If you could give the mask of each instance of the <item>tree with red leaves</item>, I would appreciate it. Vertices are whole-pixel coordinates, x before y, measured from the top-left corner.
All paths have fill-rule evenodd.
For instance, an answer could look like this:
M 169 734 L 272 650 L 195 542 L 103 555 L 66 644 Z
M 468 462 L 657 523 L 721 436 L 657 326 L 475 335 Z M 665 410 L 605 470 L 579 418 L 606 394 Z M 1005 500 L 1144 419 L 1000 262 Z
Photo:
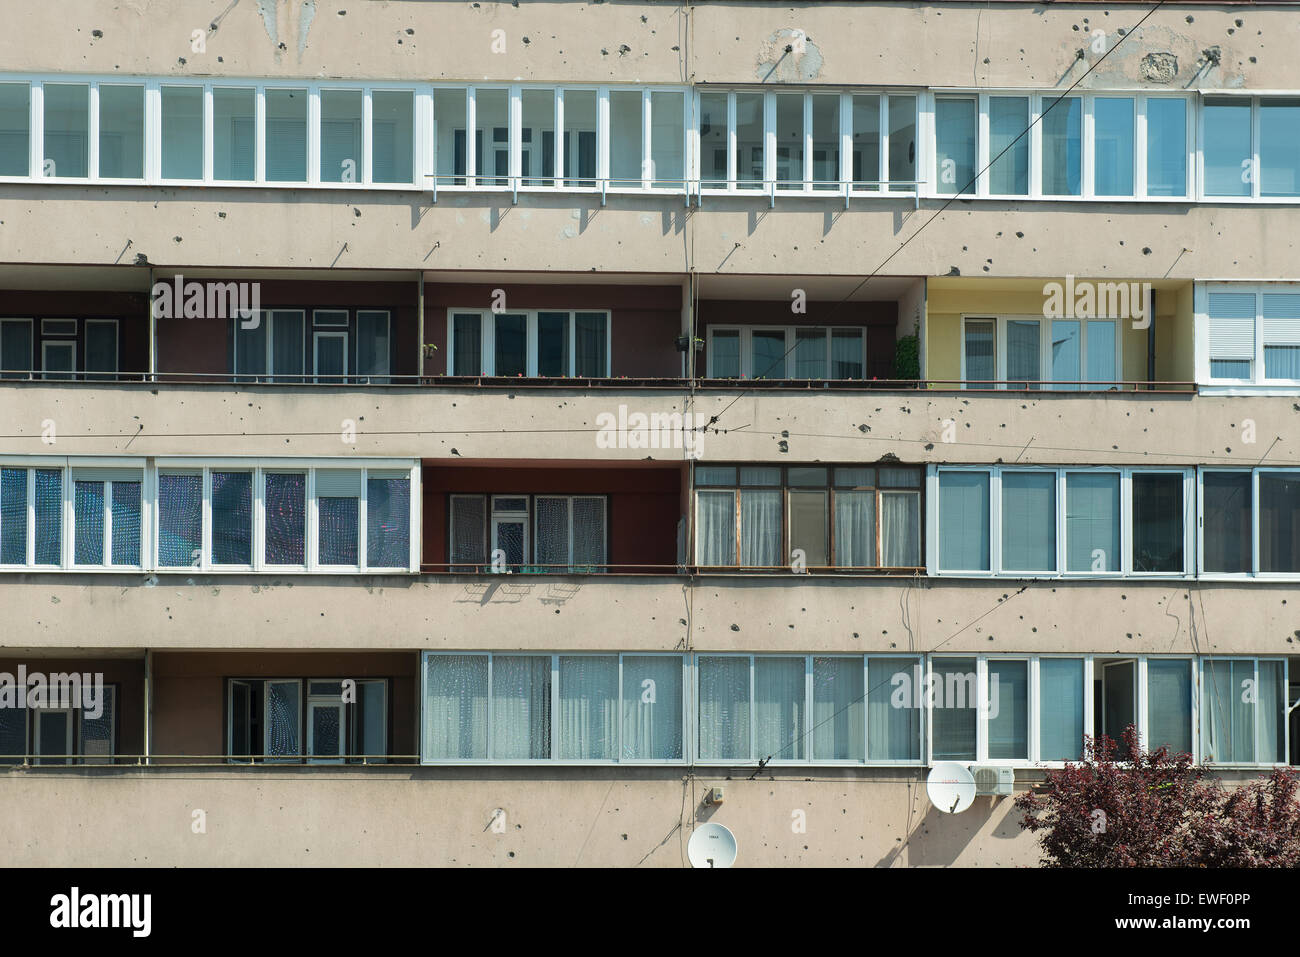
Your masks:
M 1192 762 L 1190 753 L 1171 754 L 1166 746 L 1149 752 L 1140 747 L 1135 727 L 1128 726 L 1119 745 L 1107 736 L 1085 738 L 1084 761 L 1047 771 L 1043 788 L 1017 796 L 1015 807 L 1024 814 L 1020 826 L 1038 836 L 1044 855 L 1039 862 L 1046 867 L 1300 867 L 1300 780 L 1295 772 L 1277 767 L 1269 775 L 1230 789 Z M 1128 761 L 1117 761 L 1116 754 L 1129 756 Z

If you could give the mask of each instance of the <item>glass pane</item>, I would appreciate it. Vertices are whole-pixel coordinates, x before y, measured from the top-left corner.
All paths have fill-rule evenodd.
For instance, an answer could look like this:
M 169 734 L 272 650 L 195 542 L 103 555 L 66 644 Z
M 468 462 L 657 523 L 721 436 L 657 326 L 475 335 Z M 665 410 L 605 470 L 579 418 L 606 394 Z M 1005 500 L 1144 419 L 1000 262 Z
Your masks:
M 310 753 L 314 756 L 337 756 L 343 753 L 342 738 L 341 708 L 337 705 L 325 705 L 312 703 L 310 707 L 312 737 Z
M 939 514 L 940 568 L 944 570 L 990 570 L 990 532 L 989 473 L 979 472 L 941 471 L 939 478 Z
M 1279 660 L 1259 660 L 1258 665 L 1258 712 L 1256 734 L 1255 760 L 1260 763 L 1285 763 L 1286 696 L 1284 686 L 1284 662 Z
M 102 691 L 102 698 L 98 708 L 83 708 L 81 713 L 79 753 L 83 756 L 83 764 L 108 764 L 113 753 L 113 732 L 116 707 L 116 689 L 111 686 L 105 686 Z
M 410 564 L 410 478 L 374 478 L 367 479 L 367 564 L 372 568 L 407 568 Z
M 917 188 L 912 183 L 916 178 L 916 97 L 912 95 L 891 95 L 888 99 L 888 117 L 889 135 L 888 158 L 889 180 L 903 185 L 891 185 L 890 190 L 912 192 Z
M 0 708 L 0 765 L 13 765 L 21 763 L 27 751 L 27 709 L 18 707 Z
M 527 320 L 524 314 L 498 314 L 493 317 L 495 328 L 495 368 L 494 372 L 496 376 L 521 376 L 527 374 Z
M 1044 761 L 1076 761 L 1082 758 L 1084 726 L 1084 688 L 1083 683 L 1084 661 L 1076 658 L 1042 658 L 1039 662 L 1039 737 L 1040 759 Z
M 1069 472 L 1066 478 L 1066 526 L 1067 570 L 1073 572 L 1116 572 L 1120 570 L 1119 556 L 1120 540 L 1120 475 L 1112 473 Z
M 1300 572 L 1300 472 L 1262 472 L 1259 476 L 1260 514 L 1259 523 L 1260 545 L 1260 572 L 1292 573 Z
M 266 177 L 268 181 L 304 182 L 307 178 L 307 90 L 268 89 L 265 94 L 266 124 Z
M 869 488 L 875 486 L 875 468 L 846 467 L 834 469 L 834 486 L 844 488 Z
M 741 93 L 735 93 L 736 114 L 736 172 L 739 189 L 762 189 L 764 178 L 764 93 Z
M 655 188 L 684 188 L 684 96 L 679 92 L 653 92 L 651 96 L 652 148 L 650 177 Z
M 246 565 L 252 563 L 252 472 L 223 472 L 213 471 L 211 478 L 212 485 L 211 504 L 212 546 L 211 561 L 215 564 L 229 564 Z
M 565 181 L 567 186 L 592 187 L 596 186 L 597 154 L 597 93 L 593 90 L 564 90 L 564 153 L 563 157 Z
M 559 656 L 559 758 L 571 760 L 611 760 L 617 758 L 618 726 L 618 656 Z
M 451 560 L 455 566 L 451 571 L 473 571 L 486 561 L 485 530 L 486 518 L 486 502 L 483 496 L 451 496 Z
M 1042 104 L 1043 114 L 1041 118 L 1042 166 L 1042 194 L 1047 195 L 1081 195 L 1081 99 L 1077 97 L 1056 98 L 1044 96 Z
M 720 331 L 713 334 L 710 349 L 710 376 L 716 378 L 740 378 L 740 335 L 738 331 Z
M 758 656 L 754 661 L 755 752 L 759 759 L 768 758 L 779 761 L 803 759 L 807 757 L 805 718 L 806 699 L 804 658 L 772 657 Z
M 341 383 L 346 370 L 347 344 L 346 336 L 342 334 L 327 334 L 315 333 L 314 340 L 315 383 Z
M 1300 98 L 1262 98 L 1260 102 L 1259 121 L 1260 195 L 1290 197 L 1300 196 Z
M 867 726 L 868 761 L 919 761 L 921 756 L 920 734 L 923 699 L 920 658 L 881 658 L 873 657 L 868 660 Z
M 804 183 L 804 98 L 802 94 L 777 94 L 775 98 L 776 104 L 776 171 L 777 189 L 802 190 Z
M 159 564 L 165 567 L 198 566 L 202 537 L 202 476 L 198 474 L 174 474 L 160 473 L 158 478 L 159 552 Z
M 996 195 L 1028 195 L 1029 110 L 1029 97 L 1002 97 L 994 96 L 989 98 L 989 193 Z
M 990 759 L 1028 759 L 1028 661 L 1003 661 L 989 660 L 987 664 L 988 676 L 988 752 Z
M 140 179 L 144 174 L 144 88 L 140 86 L 101 85 L 99 89 L 99 176 L 107 178 Z
M 786 349 L 785 334 L 783 330 L 754 330 L 751 334 L 751 371 L 754 379 L 786 379 L 786 366 L 785 359 Z
M 1082 377 L 1081 368 L 1081 346 L 1082 332 L 1080 320 L 1053 320 L 1051 326 L 1051 376 L 1054 390 L 1075 391 L 1080 389 L 1078 382 Z
M 751 760 L 750 662 L 748 657 L 728 657 L 700 656 L 698 660 L 699 704 L 699 757 L 705 760 Z
M 863 343 L 864 339 L 862 330 L 848 329 L 836 329 L 832 331 L 831 354 L 831 379 L 865 379 Z
M 551 757 L 551 656 L 518 656 L 496 655 L 492 661 L 492 757 L 499 759 L 545 759 Z
M 273 681 L 267 683 L 266 711 L 265 752 L 266 756 L 295 756 L 301 753 L 299 741 L 300 687 L 298 681 L 284 682 Z
M 1102 384 L 1114 382 L 1118 379 L 1116 364 L 1116 323 L 1112 321 L 1089 321 L 1086 326 L 1087 338 L 1086 350 L 1087 356 L 1086 373 L 1085 377 L 1089 382 Z
M 869 567 L 876 566 L 875 491 L 836 491 L 835 496 L 835 564 L 839 567 Z
M 0 470 L 0 564 L 17 565 L 26 564 L 27 518 L 27 497 L 28 469 L 5 468 Z
M 603 313 L 586 313 L 580 312 L 575 315 L 575 335 L 576 375 L 583 377 L 604 377 L 610 374 L 608 354 L 608 316 Z
M 1008 571 L 1056 571 L 1056 475 L 1052 473 L 1003 471 L 1002 476 L 1002 569 Z
M 69 734 L 71 718 L 71 714 L 67 712 L 43 710 L 37 712 L 36 750 L 37 754 L 55 756 L 52 760 L 43 761 L 37 763 L 67 763 L 70 750 Z
M 364 376 L 386 376 L 389 371 L 390 345 L 390 318 L 388 312 L 359 310 L 357 314 L 357 373 Z M 387 382 L 387 378 L 378 378 L 371 380 L 377 382 Z
M 783 567 L 786 563 L 781 553 L 782 537 L 782 493 L 778 491 L 745 490 L 741 495 L 741 565 L 746 567 L 765 568 Z
M 203 176 L 204 131 L 203 126 L 203 89 L 199 87 L 163 87 L 161 91 L 162 117 L 162 176 L 166 179 L 181 179 L 200 180 Z
M 79 565 L 104 565 L 104 483 L 100 481 L 75 481 L 74 486 L 74 562 Z
M 89 87 L 85 84 L 69 84 L 47 83 L 44 88 L 44 175 L 51 177 L 86 177 L 88 173 L 88 139 Z
M 606 559 L 605 499 L 599 496 L 575 497 L 573 504 L 573 560 L 576 572 L 603 571 Z
M 1184 570 L 1183 553 L 1183 478 L 1181 474 L 1137 473 L 1132 476 L 1133 544 L 1133 570 L 1139 572 L 1169 572 L 1180 573 Z
M 453 347 L 454 351 L 452 374 L 459 376 L 476 376 L 486 373 L 482 363 L 481 346 L 481 318 L 478 314 L 454 315 Z
M 412 183 L 414 179 L 413 171 L 414 139 L 414 94 L 409 91 L 373 91 L 372 96 L 372 181 L 376 183 Z
M 931 661 L 932 683 L 928 691 L 932 704 L 932 760 L 976 760 L 977 683 L 976 662 L 974 658 L 936 658 Z
M 745 486 L 781 486 L 781 467 L 741 466 L 739 484 Z M 734 471 L 727 469 L 704 468 L 697 470 L 697 475 L 719 472 L 731 472 L 731 485 L 735 480 Z M 708 484 L 729 484 L 712 482 Z
M 837 189 L 840 176 L 840 126 L 839 122 L 840 98 L 839 94 L 813 94 L 812 99 L 812 130 L 813 138 L 812 177 L 818 189 Z
M 362 92 L 358 90 L 321 90 L 320 95 L 320 123 L 319 174 L 321 182 L 360 183 L 362 178 Z
M 862 658 L 822 657 L 813 659 L 813 758 L 819 760 L 862 760 L 865 756 L 865 729 L 864 672 Z
M 1252 514 L 1253 510 L 1252 477 L 1250 472 L 1223 472 L 1207 471 L 1202 475 L 1203 567 L 1205 572 L 1234 573 L 1250 573 L 1252 569 Z M 1260 531 L 1267 534 L 1266 527 L 1263 523 Z
M 964 377 L 967 383 L 989 388 L 997 377 L 996 368 L 995 339 L 995 320 L 967 320 L 964 329 L 965 368 Z
M 627 656 L 622 659 L 623 682 L 622 697 L 622 745 L 621 758 L 625 760 L 673 760 L 682 758 L 683 728 L 682 663 L 680 658 L 671 656 Z
M 696 486 L 715 485 L 731 486 L 737 484 L 737 470 L 733 467 L 707 466 L 697 466 L 695 473 L 695 482 Z M 742 484 L 770 484 L 765 482 L 747 482 Z M 780 484 L 779 480 L 774 484 Z
M 809 379 L 826 379 L 827 333 L 825 329 L 808 329 L 800 328 L 795 330 L 794 378 Z
M 1255 680 L 1255 661 L 1251 659 L 1207 659 L 1203 661 L 1202 698 L 1200 711 L 1201 743 L 1201 756 L 1204 761 L 1218 763 L 1251 763 L 1256 760 L 1255 749 L 1256 702 L 1263 700 L 1262 689 L 1251 690 Z
M 354 713 L 355 730 L 353 752 L 363 755 L 383 756 L 386 751 L 387 726 L 386 717 L 386 682 L 379 680 L 358 682 L 359 701 Z
M 643 144 L 642 95 L 640 90 L 616 90 L 609 93 L 610 152 L 609 164 L 612 188 L 640 188 L 642 184 Z
M 0 176 L 29 176 L 30 138 L 30 89 L 27 83 L 0 83 Z
M 548 89 L 524 89 L 520 93 L 522 117 L 521 138 L 521 175 L 525 177 L 523 183 L 527 186 L 555 186 L 555 91 Z
M 319 565 L 355 566 L 359 564 L 358 551 L 358 532 L 359 500 L 354 497 L 319 497 L 317 501 L 318 513 Z
M 256 176 L 256 91 L 252 89 L 214 88 L 213 93 L 213 136 L 214 140 L 213 171 L 214 179 L 220 181 L 252 181 Z
M 935 100 L 936 152 L 936 189 L 939 194 L 973 193 L 975 189 L 974 178 L 976 170 L 976 100 L 972 98 L 960 98 L 940 97 Z
M 828 470 L 823 467 L 790 467 L 787 472 L 789 484 L 793 486 L 816 487 L 825 487 L 828 483 Z
M 728 110 L 728 95 L 724 93 L 702 92 L 700 96 L 699 147 L 701 186 L 706 189 L 721 189 L 727 186 Z
M 697 496 L 697 563 L 703 566 L 733 566 L 737 563 L 735 493 L 726 491 L 698 491 Z
M 475 137 L 477 186 L 509 186 L 509 91 L 502 89 L 477 89 L 475 101 L 476 130 Z
M 920 537 L 920 495 L 916 492 L 881 492 L 881 565 L 893 568 L 912 568 L 921 566 Z
M 1040 376 L 1041 359 L 1040 344 L 1041 323 L 1037 320 L 1009 320 L 1006 324 L 1007 350 L 1007 359 L 1006 363 L 1008 388 L 1020 388 L 1037 389 Z
M 57 469 L 36 469 L 35 476 L 34 510 L 35 514 L 35 549 L 34 562 L 38 565 L 58 565 L 62 563 L 62 525 L 63 503 L 62 472 Z
M 1206 196 L 1251 196 L 1251 107 L 1249 98 L 1223 97 L 1206 97 L 1202 110 L 1204 133 L 1202 152 L 1204 167 L 1204 191 Z
M 113 565 L 141 565 L 141 483 L 137 481 L 113 481 L 111 488 L 111 511 L 112 525 L 111 560 Z
M 790 546 L 792 550 L 802 550 L 804 562 L 808 567 L 823 567 L 829 565 L 828 524 L 828 491 L 791 491 L 789 495 L 790 511 Z
M 1094 115 L 1094 160 L 1095 194 L 1103 196 L 1132 196 L 1134 191 L 1134 99 L 1122 97 L 1095 97 L 1093 101 Z
M 1147 745 L 1151 751 L 1166 745 L 1173 754 L 1191 753 L 1191 685 L 1189 661 L 1176 659 L 1153 659 L 1147 661 L 1148 691 L 1148 722 Z
M 33 369 L 33 354 L 32 349 L 33 323 L 29 320 L 6 321 L 0 320 L 0 370 L 15 370 L 9 374 L 0 374 L 0 378 L 22 378 Z
M 564 497 L 538 496 L 535 505 L 535 561 L 540 566 L 567 566 L 570 560 L 570 547 L 569 543 L 570 529 L 569 500 Z
M 438 89 L 433 92 L 434 108 L 434 131 L 437 181 L 441 185 L 465 185 L 467 169 L 466 114 L 466 91 L 462 89 Z
M 1147 158 L 1147 194 L 1151 196 L 1185 196 L 1187 179 L 1187 105 L 1184 99 L 1148 98 L 1146 102 Z
M 265 564 L 301 566 L 305 564 L 306 473 L 269 473 L 265 473 Z
M 116 321 L 89 321 L 84 324 L 85 342 L 84 364 L 87 372 L 94 373 L 115 373 L 118 368 L 118 348 L 117 337 L 118 329 Z M 111 378 L 108 374 L 94 378 Z
M 1265 343 L 1264 351 L 1265 379 L 1284 379 L 1293 380 L 1300 379 L 1300 346 L 1275 346 Z M 1247 362 L 1244 376 L 1249 377 L 1249 366 Z
M 852 176 L 855 183 L 872 183 L 863 187 L 869 190 L 879 190 L 878 186 L 871 182 L 881 180 L 880 161 L 880 96 L 863 94 L 852 96 Z
M 247 328 L 243 321 L 235 323 L 235 365 L 237 374 L 250 376 L 260 376 L 266 373 L 267 352 L 266 341 L 270 324 L 270 313 L 264 310 L 259 312 L 257 325 Z
M 425 660 L 424 717 L 422 756 L 426 759 L 483 759 L 487 757 L 488 712 L 487 707 L 488 677 L 488 659 L 486 655 L 428 655 Z

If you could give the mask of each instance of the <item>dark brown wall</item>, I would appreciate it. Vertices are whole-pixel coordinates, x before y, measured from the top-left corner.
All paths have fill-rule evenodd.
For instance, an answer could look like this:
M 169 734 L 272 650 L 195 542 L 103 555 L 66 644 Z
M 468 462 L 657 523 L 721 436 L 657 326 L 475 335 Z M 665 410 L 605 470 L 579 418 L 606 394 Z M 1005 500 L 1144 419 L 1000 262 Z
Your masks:
M 605 309 L 611 311 L 612 375 L 633 378 L 677 378 L 682 375 L 680 356 L 674 343 L 681 326 L 682 292 L 680 286 L 614 285 L 536 285 L 427 283 L 425 291 L 425 341 L 437 345 L 437 352 L 426 361 L 426 375 L 446 375 L 447 366 L 447 311 L 454 308 L 491 309 L 494 289 L 504 290 L 506 309 Z
M 40 318 L 119 319 L 119 371 L 125 374 L 146 372 L 148 364 L 148 299 L 144 294 L 124 292 L 102 292 L 31 290 L 0 290 L 0 318 L 32 318 L 36 320 L 34 327 L 34 363 L 39 368 L 41 351 Z M 78 364 L 84 358 L 78 355 Z
M 418 711 L 419 663 L 417 652 L 328 653 L 160 652 L 153 656 L 154 702 L 153 753 L 161 755 L 218 755 L 224 753 L 226 721 L 225 682 L 232 677 L 341 678 L 389 678 L 390 752 L 396 754 L 416 754 L 415 727 Z
M 683 467 L 583 468 L 556 468 L 536 469 L 468 467 L 439 467 L 437 460 L 425 460 L 422 470 L 423 507 L 423 564 L 438 565 L 447 563 L 449 493 L 498 494 L 518 493 L 541 494 L 608 494 L 609 564 L 630 571 L 639 566 L 671 566 L 677 562 L 677 526 L 681 513 Z
M 144 664 L 142 658 L 133 659 L 115 658 L 106 659 L 84 658 L 2 658 L 0 662 L 0 670 L 16 676 L 19 665 L 25 665 L 29 673 L 38 671 L 48 675 L 54 673 L 102 673 L 105 685 L 118 685 L 115 755 L 138 755 L 143 753 L 143 706 Z
M 807 301 L 807 313 L 791 313 L 791 301 L 704 300 L 699 303 L 697 315 L 697 335 L 706 341 L 706 349 L 697 354 L 697 372 L 702 376 L 707 368 L 708 327 L 714 325 L 772 325 L 815 326 L 820 325 L 861 326 L 866 328 L 867 346 L 866 377 L 889 379 L 892 374 L 898 307 L 895 301 L 880 301 L 853 303 Z

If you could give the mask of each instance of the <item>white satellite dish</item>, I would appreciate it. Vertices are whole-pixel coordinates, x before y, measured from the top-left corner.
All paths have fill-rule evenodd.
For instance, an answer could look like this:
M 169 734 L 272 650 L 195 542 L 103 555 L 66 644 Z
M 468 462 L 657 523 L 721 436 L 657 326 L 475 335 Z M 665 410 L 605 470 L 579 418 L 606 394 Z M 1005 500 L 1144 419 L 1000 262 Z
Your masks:
M 695 829 L 688 843 L 687 854 L 693 868 L 727 868 L 732 866 L 737 856 L 738 845 L 732 832 L 722 824 L 714 823 L 707 823 Z
M 953 762 L 935 762 L 927 779 L 927 794 L 932 804 L 939 810 L 945 813 L 960 813 L 970 807 L 976 795 L 976 786 L 974 778 L 966 766 Z

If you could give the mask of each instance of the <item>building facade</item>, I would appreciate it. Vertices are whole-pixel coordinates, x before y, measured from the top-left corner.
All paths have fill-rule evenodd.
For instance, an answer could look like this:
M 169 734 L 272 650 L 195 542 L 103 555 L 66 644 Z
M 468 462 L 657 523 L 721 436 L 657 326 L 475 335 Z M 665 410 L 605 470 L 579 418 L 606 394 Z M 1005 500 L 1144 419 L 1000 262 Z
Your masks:
M 9 10 L 0 47 L 0 743 L 7 860 L 21 863 L 683 866 L 688 838 L 706 820 L 731 828 L 744 865 L 1014 865 L 1038 859 L 1004 792 L 951 816 L 929 804 L 924 778 L 936 760 L 999 770 L 1018 792 L 1082 751 L 1084 737 L 1136 726 L 1145 743 L 1189 752 L 1230 782 L 1300 761 L 1300 593 L 1300 69 L 1293 55 L 1300 18 L 1289 3 L 975 3 L 233 3 L 76 1 Z

